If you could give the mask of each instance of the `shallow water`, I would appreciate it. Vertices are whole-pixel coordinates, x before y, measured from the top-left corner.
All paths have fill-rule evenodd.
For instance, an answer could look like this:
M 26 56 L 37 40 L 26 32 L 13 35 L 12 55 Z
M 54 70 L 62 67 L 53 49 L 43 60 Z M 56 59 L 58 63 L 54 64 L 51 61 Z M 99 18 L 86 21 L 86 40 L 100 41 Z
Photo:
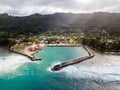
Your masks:
M 34 62 L 31 61 L 26 57 L 13 53 L 6 51 L 8 50 L 4 48 L 0 48 L 0 90 L 10 90 L 8 89 L 15 90 L 119 90 L 120 88 L 120 66 L 118 65 L 96 65 L 90 66 L 78 64 L 67 67 L 57 72 L 53 72 L 50 70 L 52 66 L 56 64 L 64 61 L 68 61 L 74 59 L 84 56 L 86 56 L 88 53 L 81 47 L 46 47 L 41 51 L 40 51 L 35 55 L 42 58 L 42 61 L 38 61 Z

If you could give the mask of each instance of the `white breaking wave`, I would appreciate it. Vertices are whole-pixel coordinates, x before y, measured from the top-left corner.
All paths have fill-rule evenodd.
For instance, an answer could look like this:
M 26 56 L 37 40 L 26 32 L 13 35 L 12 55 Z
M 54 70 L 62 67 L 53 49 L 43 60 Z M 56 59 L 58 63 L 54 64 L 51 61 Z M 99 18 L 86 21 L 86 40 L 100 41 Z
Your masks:
M 86 78 L 95 80 L 97 79 L 98 81 L 98 79 L 106 81 L 118 81 L 116 80 L 120 81 L 120 56 L 108 55 L 103 55 L 99 54 L 97 55 L 93 58 L 85 61 L 76 65 L 72 65 L 65 68 L 64 68 L 57 73 L 63 73 L 67 76 L 65 77 L 72 78 L 81 78 L 86 79 Z
M 51 70 L 51 68 L 52 68 L 56 65 L 60 64 L 62 62 L 53 62 L 50 67 L 47 68 L 47 71 L 52 72 L 55 72 Z M 56 71 L 55 71 L 56 74 L 58 72 Z
M 11 55 L 4 57 L 0 57 L 0 74 L 2 72 L 3 73 L 7 73 L 17 69 L 18 67 L 24 64 L 31 62 L 28 58 L 17 54 L 11 54 Z
M 88 78 L 93 79 L 99 79 L 109 81 L 119 80 L 120 82 L 120 66 L 118 65 L 113 66 L 115 65 L 111 66 L 113 65 L 109 66 L 78 66 L 80 67 L 76 66 L 78 67 L 74 66 L 70 66 L 63 69 L 58 72 L 61 73 L 65 73 L 65 75 L 69 78 L 87 78 L 90 79 Z

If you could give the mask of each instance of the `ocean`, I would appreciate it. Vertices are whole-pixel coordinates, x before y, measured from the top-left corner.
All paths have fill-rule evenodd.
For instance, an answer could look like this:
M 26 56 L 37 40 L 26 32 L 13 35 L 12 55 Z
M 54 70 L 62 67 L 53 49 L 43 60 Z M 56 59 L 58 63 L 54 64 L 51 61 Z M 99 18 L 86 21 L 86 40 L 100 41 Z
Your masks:
M 0 90 L 120 90 L 120 66 L 118 65 L 84 65 L 78 64 L 72 65 L 62 69 L 62 70 L 55 72 L 57 71 L 51 71 L 51 67 L 52 67 L 57 64 L 62 62 L 71 60 L 88 55 L 84 48 L 80 47 L 46 47 L 42 50 L 35 54 L 39 57 L 43 59 L 40 61 L 32 61 L 28 58 L 18 54 L 10 52 L 5 48 L 1 47 L 0 50 Z

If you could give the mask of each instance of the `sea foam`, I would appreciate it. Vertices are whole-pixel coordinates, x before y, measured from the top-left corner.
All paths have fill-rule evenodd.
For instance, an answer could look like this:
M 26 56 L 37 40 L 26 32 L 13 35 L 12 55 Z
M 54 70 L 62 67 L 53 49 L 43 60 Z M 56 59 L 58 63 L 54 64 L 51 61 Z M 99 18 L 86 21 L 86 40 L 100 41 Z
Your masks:
M 24 64 L 31 62 L 28 58 L 21 55 L 15 54 L 14 53 L 7 56 L 1 57 L 0 58 L 0 72 L 5 73 L 7 73 L 17 69 L 18 67 Z
M 54 66 L 60 64 L 62 62 L 53 62 L 50 67 L 47 68 L 47 71 L 57 73 L 57 71 L 55 71 L 55 72 L 51 70 Z
M 99 79 L 109 81 L 115 81 L 119 80 L 120 82 L 120 71 L 119 73 L 120 69 L 120 66 L 118 65 L 103 66 L 78 66 L 80 67 L 73 65 L 75 66 L 70 66 L 65 68 L 58 72 L 61 73 L 65 73 L 65 75 L 69 78 L 80 78 L 87 79 L 85 78 L 92 79 Z

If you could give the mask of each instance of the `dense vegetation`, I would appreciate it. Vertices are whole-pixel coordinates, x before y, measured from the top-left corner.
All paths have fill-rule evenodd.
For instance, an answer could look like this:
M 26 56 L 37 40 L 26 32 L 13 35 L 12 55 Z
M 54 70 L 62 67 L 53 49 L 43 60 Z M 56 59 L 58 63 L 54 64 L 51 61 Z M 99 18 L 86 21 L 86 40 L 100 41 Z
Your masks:
M 115 40 L 117 41 L 110 40 L 110 42 L 106 41 L 108 40 L 104 38 L 99 38 L 101 37 L 97 38 L 84 38 L 82 43 L 93 47 L 101 51 L 105 51 L 116 52 L 120 51 L 120 40 Z
M 97 12 L 99 13 L 87 14 L 81 14 L 63 13 L 58 13 L 46 15 L 36 14 L 34 14 L 30 16 L 22 17 L 18 17 L 10 16 L 7 14 L 1 14 L 0 17 L 0 32 L 5 33 L 10 36 L 13 34 L 17 36 L 19 34 L 37 34 L 43 32 L 49 31 L 53 31 L 55 33 L 67 33 L 71 31 L 76 29 L 78 30 L 82 30 L 86 31 L 95 29 L 104 30 L 108 32 L 112 35 L 113 34 L 119 35 L 120 33 L 120 13 L 109 13 Z

